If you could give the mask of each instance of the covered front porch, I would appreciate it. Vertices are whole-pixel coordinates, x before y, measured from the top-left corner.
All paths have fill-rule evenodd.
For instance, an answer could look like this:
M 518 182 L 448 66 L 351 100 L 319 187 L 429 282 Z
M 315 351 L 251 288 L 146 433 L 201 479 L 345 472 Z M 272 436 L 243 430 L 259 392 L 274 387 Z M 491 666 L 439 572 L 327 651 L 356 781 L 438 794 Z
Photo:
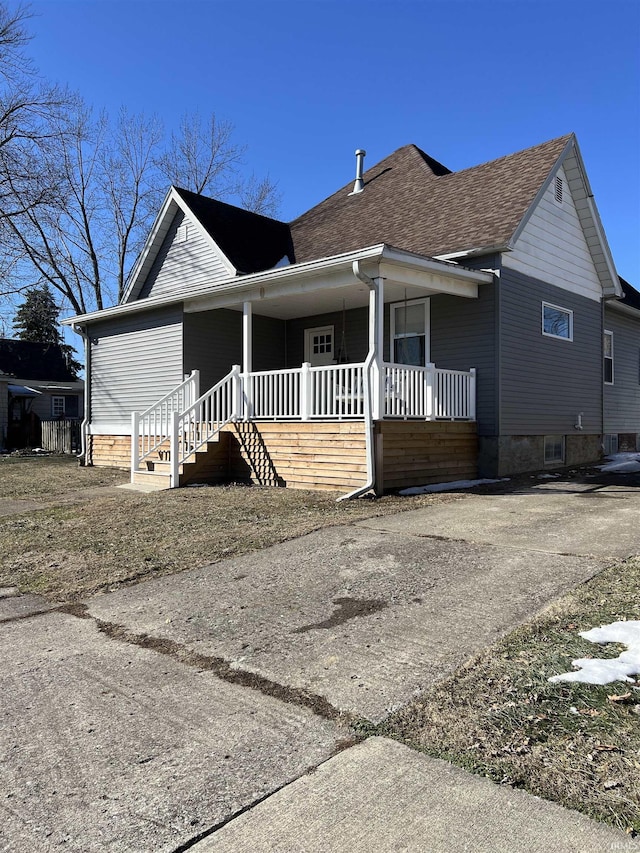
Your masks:
M 374 247 L 348 259 L 324 264 L 321 270 L 276 270 L 269 288 L 252 283 L 253 275 L 235 285 L 232 292 L 209 293 L 184 304 L 185 366 L 193 369 L 183 383 L 143 413 L 132 413 L 132 478 L 146 467 L 156 474 L 162 466 L 172 487 L 182 483 L 186 466 L 234 423 L 308 423 L 305 434 L 313 433 L 313 424 L 359 422 L 364 442 L 362 490 L 375 489 L 382 460 L 374 438 L 374 426 L 385 421 L 476 422 L 476 368 L 459 369 L 430 362 L 430 298 L 437 295 L 455 296 L 454 303 L 476 300 L 479 285 L 493 280 L 489 272 L 470 270 L 383 247 Z M 223 377 L 211 385 L 212 372 L 205 359 L 221 358 L 214 342 L 223 340 L 226 329 L 211 335 L 211 322 L 223 316 L 229 328 L 239 318 L 231 345 L 240 358 Z M 200 328 L 203 342 L 209 332 L 210 346 L 194 344 L 187 330 Z M 310 465 L 332 453 L 313 452 Z M 298 352 L 302 359 L 291 366 Z M 350 354 L 365 355 L 356 361 Z M 329 437 L 322 446 L 328 451 Z

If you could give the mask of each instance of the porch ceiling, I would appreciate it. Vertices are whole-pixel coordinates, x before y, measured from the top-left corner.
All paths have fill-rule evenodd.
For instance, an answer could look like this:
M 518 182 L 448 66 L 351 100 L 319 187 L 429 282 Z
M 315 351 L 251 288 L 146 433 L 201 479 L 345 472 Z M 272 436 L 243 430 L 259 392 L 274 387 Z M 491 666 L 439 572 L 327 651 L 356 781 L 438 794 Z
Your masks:
M 241 311 L 245 300 L 250 301 L 256 314 L 285 320 L 364 307 L 369 305 L 369 288 L 349 271 L 341 271 L 331 275 L 315 277 L 302 282 L 288 282 L 286 286 L 279 285 L 264 287 L 241 294 L 225 294 L 213 295 L 185 304 L 184 309 L 186 313 L 225 308 Z M 478 298 L 478 285 L 475 281 L 460 280 L 448 275 L 401 267 L 394 264 L 383 263 L 376 269 L 366 270 L 370 276 L 381 276 L 384 280 L 384 303 L 391 303 L 444 293 L 467 298 Z

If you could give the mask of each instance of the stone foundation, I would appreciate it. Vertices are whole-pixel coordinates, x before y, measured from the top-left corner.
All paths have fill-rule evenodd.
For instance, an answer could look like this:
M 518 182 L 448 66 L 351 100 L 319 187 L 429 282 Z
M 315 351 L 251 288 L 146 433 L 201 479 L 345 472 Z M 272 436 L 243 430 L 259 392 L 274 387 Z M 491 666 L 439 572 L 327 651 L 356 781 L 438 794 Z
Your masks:
M 544 463 L 544 435 L 480 437 L 479 472 L 481 477 L 502 477 L 537 471 L 562 469 L 566 467 L 589 464 L 599 461 L 602 455 L 602 436 L 598 434 L 587 434 L 575 432 L 565 435 L 565 458 L 563 462 L 555 463 Z

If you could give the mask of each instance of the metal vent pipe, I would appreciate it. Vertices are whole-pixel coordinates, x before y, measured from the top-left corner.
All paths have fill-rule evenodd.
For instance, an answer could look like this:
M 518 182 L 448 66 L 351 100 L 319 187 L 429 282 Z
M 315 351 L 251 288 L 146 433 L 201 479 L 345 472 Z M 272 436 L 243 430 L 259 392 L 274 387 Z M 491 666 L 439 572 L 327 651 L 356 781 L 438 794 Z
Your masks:
M 351 194 L 357 194 L 363 191 L 364 187 L 363 176 L 363 166 L 364 158 L 366 155 L 366 151 L 362 149 L 358 149 L 355 151 L 356 159 L 356 177 L 353 190 Z

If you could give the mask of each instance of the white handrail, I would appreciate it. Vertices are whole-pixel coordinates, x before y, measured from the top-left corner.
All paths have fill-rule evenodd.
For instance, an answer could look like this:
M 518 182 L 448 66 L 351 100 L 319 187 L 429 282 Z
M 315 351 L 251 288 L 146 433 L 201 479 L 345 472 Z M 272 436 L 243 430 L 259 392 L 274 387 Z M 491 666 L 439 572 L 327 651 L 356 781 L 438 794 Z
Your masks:
M 133 483 L 134 474 L 139 468 L 139 464 L 156 452 L 170 437 L 172 413 L 181 411 L 199 396 L 199 370 L 194 370 L 186 379 L 155 403 L 141 413 L 132 412 L 131 421 L 131 478 Z
M 214 438 L 227 423 L 241 417 L 241 395 L 237 389 L 241 382 L 240 366 L 234 365 L 230 373 L 181 412 L 173 412 L 170 434 L 170 488 L 178 487 L 180 466 L 201 447 Z

